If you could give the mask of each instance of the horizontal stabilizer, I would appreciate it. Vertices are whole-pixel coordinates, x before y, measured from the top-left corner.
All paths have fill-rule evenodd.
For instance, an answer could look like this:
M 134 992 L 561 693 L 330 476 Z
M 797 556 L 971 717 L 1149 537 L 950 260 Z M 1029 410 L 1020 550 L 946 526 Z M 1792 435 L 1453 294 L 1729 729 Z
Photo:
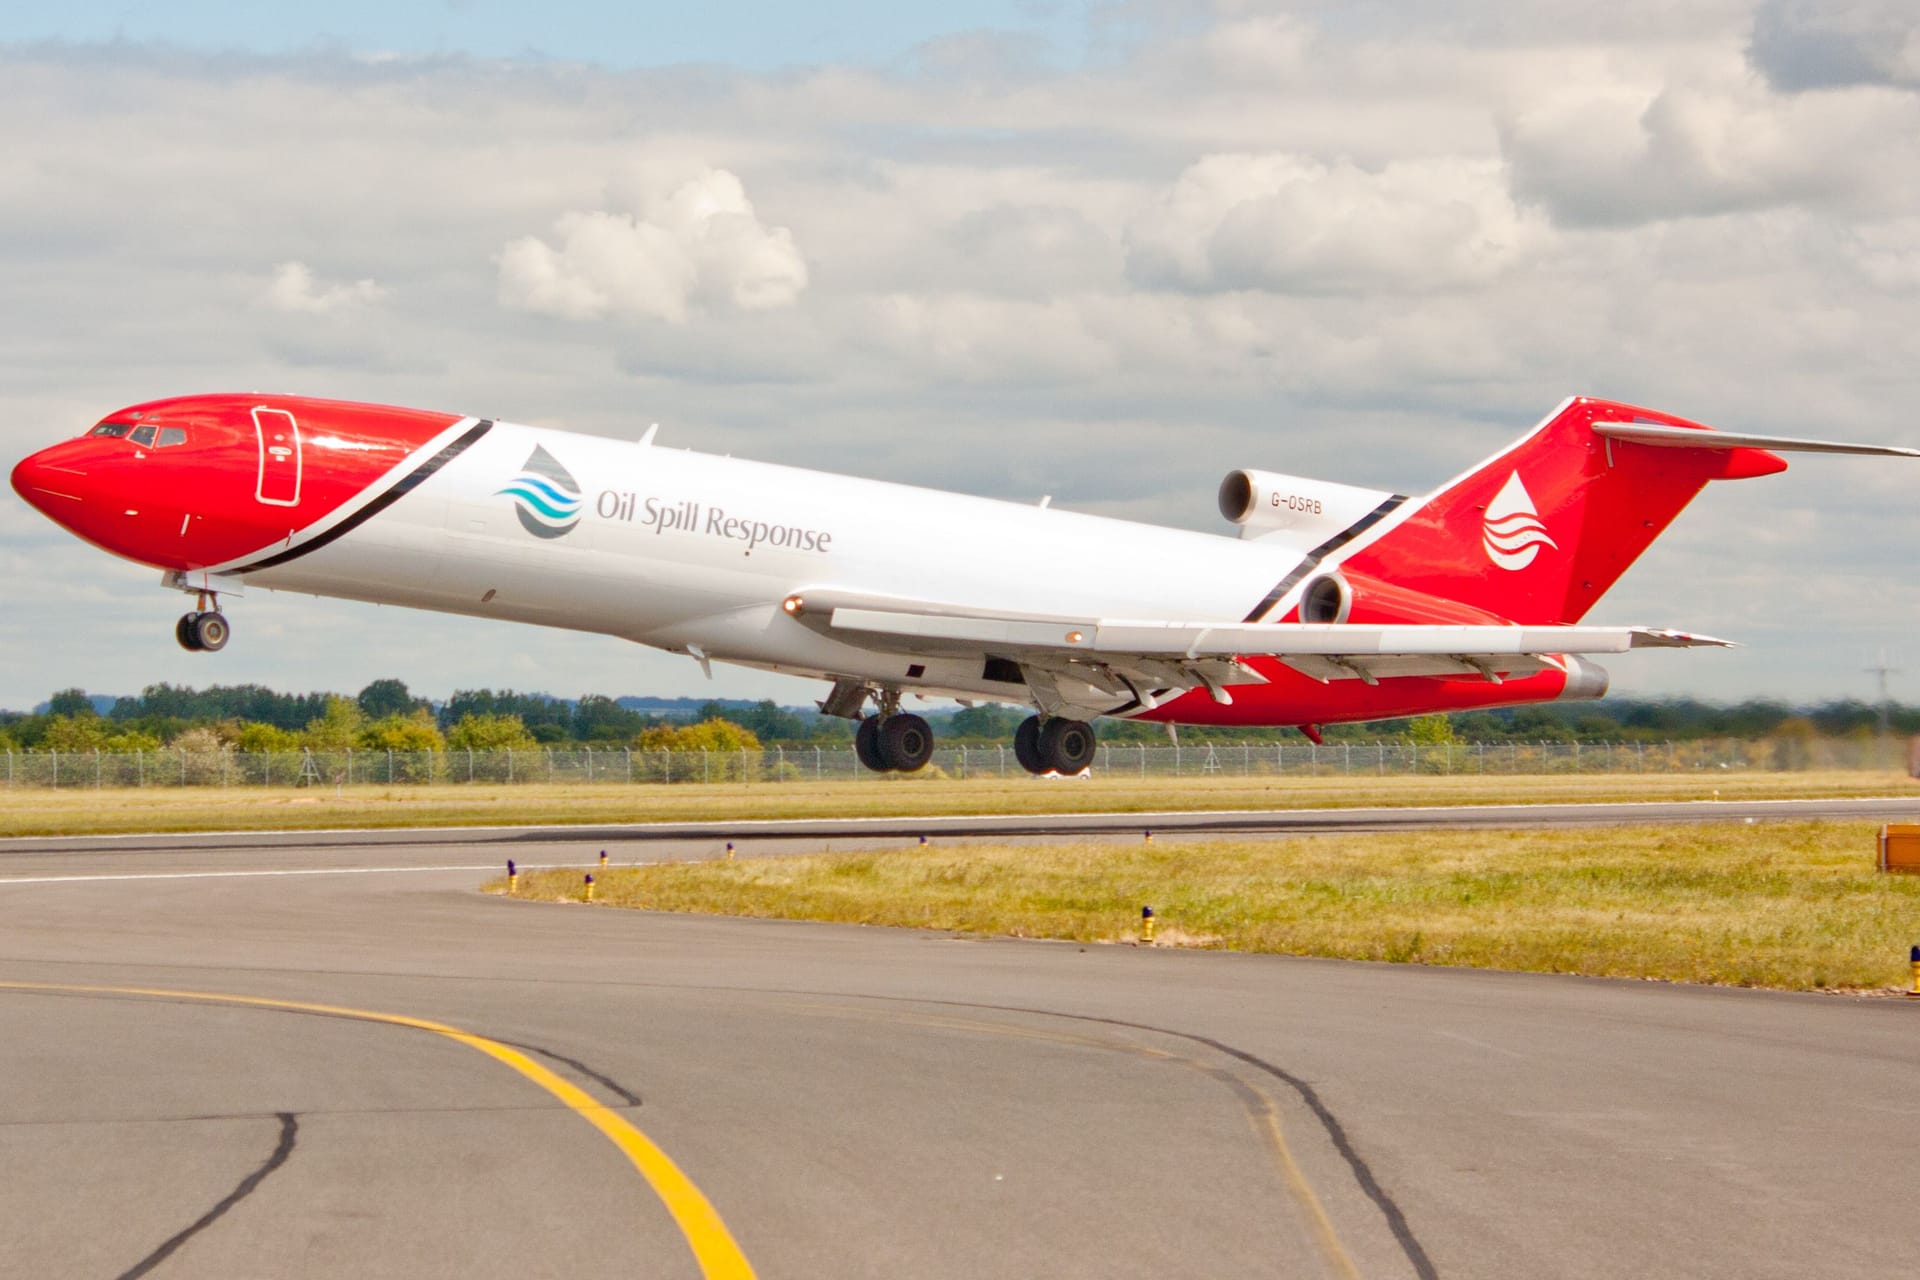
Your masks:
M 1804 452 L 1884 456 L 1920 457 L 1920 450 L 1897 447 L 1697 429 L 1645 423 L 1608 421 L 1592 423 L 1593 433 L 1606 438 L 1658 447 L 1722 450 L 1752 447 L 1777 452 Z

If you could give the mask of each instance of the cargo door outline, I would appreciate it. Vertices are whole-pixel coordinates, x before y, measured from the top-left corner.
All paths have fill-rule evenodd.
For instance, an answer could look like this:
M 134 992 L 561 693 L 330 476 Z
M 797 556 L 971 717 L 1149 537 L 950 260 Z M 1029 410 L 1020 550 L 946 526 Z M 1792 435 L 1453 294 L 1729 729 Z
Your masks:
M 261 504 L 291 507 L 299 504 L 303 467 L 303 454 L 298 423 L 290 412 L 258 405 L 251 410 L 259 448 L 256 490 L 256 498 Z

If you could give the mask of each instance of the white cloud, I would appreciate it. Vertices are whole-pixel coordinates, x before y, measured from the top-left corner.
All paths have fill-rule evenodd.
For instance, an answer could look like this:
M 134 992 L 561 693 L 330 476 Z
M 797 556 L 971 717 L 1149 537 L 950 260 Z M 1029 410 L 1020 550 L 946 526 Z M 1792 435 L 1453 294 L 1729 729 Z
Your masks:
M 1920 95 L 1883 82 L 1779 93 L 1749 62 L 1753 0 L 1631 1 L 1537 12 L 1484 0 L 1362 10 L 1297 5 L 1276 21 L 1245 5 L 1216 21 L 1185 8 L 1154 38 L 1066 70 L 921 64 L 749 74 L 718 68 L 619 71 L 537 62 L 216 59 L 132 47 L 0 49 L 0 273 L 8 282 L 0 439 L 15 458 L 135 401 L 181 390 L 260 387 L 549 422 L 631 440 L 657 419 L 663 440 L 724 453 L 1119 513 L 1217 529 L 1210 488 L 1229 467 L 1254 466 L 1414 491 L 1497 449 L 1566 393 L 1610 394 L 1734 428 L 1918 444 L 1909 409 L 1919 399 Z M 1920 632 L 1906 552 L 1920 537 L 1905 471 L 1810 458 L 1779 479 L 1713 487 L 1606 603 L 1607 617 L 1753 637 L 1752 621 L 1776 630 L 1731 668 L 1716 655 L 1621 662 L 1617 687 L 1799 697 L 1861 689 L 1848 654 Z M 261 595 L 236 602 L 237 640 L 217 661 L 166 653 L 180 602 L 22 508 L 0 527 L 0 552 L 43 559 L 59 600 L 112 600 L 115 693 L 160 679 L 302 681 L 348 689 L 392 673 L 433 694 L 479 684 L 804 697 L 818 692 L 723 668 L 710 688 L 693 665 L 606 640 L 500 629 L 432 615 Z M 1767 548 L 1766 591 L 1709 582 L 1747 525 L 1789 508 L 1822 512 L 1817 533 Z M 99 653 L 70 649 L 14 664 L 0 707 L 102 679 Z M 1791 587 L 1841 565 L 1880 589 L 1796 611 Z M 164 299 L 164 307 L 99 307 L 101 296 Z M 335 631 L 360 625 L 370 642 L 341 648 Z
M 1207 156 L 1185 171 L 1167 194 L 1139 216 L 1128 231 L 1128 272 L 1141 284 L 1207 291 L 1255 288 L 1287 292 L 1427 291 L 1485 282 L 1518 263 L 1535 234 L 1507 193 L 1501 166 L 1492 160 L 1443 157 L 1398 160 L 1371 172 L 1345 160 L 1328 163 L 1297 154 Z
M 509 307 L 582 320 L 609 316 L 646 317 L 683 325 L 694 305 L 760 311 L 791 307 L 808 284 L 808 267 L 788 228 L 762 224 L 736 175 L 722 169 L 708 169 L 661 195 L 642 197 L 631 211 L 567 212 L 555 222 L 556 245 L 535 237 L 522 237 L 506 244 L 499 254 L 499 297 Z
M 310 268 L 300 261 L 287 261 L 276 264 L 270 281 L 262 295 L 263 302 L 273 310 L 290 313 L 325 314 L 366 306 L 381 300 L 387 291 L 372 278 L 334 284 L 319 284 Z
M 1665 218 L 1718 215 L 1796 205 L 1894 208 L 1912 198 L 1915 136 L 1920 133 L 1920 97 L 1881 90 L 1782 95 L 1751 75 L 1736 51 L 1723 49 L 1678 72 L 1645 67 L 1575 77 L 1520 98 L 1499 115 L 1499 129 L 1518 197 L 1541 205 L 1562 225 L 1630 225 Z

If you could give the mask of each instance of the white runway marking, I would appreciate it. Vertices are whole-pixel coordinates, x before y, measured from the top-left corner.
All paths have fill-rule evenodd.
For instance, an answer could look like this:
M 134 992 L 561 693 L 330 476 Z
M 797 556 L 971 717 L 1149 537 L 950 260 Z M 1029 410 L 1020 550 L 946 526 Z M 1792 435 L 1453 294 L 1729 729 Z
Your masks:
M 158 880 L 388 874 L 423 872 L 486 871 L 500 873 L 504 870 L 497 862 L 477 865 L 458 865 L 319 868 L 185 872 L 122 873 L 40 876 L 0 876 L 0 885 L 62 883 L 88 881 L 143 881 Z M 598 863 L 564 863 L 560 864 L 520 864 L 523 871 L 584 868 L 595 869 Z M 607 868 L 656 865 L 650 862 L 620 862 Z

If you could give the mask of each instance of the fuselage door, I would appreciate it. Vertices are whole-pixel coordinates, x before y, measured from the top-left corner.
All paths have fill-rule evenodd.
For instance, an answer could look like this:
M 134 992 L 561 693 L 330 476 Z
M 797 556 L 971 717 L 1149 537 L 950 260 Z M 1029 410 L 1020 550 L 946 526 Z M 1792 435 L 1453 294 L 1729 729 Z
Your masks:
M 257 501 L 267 505 L 294 506 L 299 502 L 303 464 L 299 428 L 292 414 L 283 410 L 255 406 L 251 411 L 259 446 L 259 460 L 256 493 Z

